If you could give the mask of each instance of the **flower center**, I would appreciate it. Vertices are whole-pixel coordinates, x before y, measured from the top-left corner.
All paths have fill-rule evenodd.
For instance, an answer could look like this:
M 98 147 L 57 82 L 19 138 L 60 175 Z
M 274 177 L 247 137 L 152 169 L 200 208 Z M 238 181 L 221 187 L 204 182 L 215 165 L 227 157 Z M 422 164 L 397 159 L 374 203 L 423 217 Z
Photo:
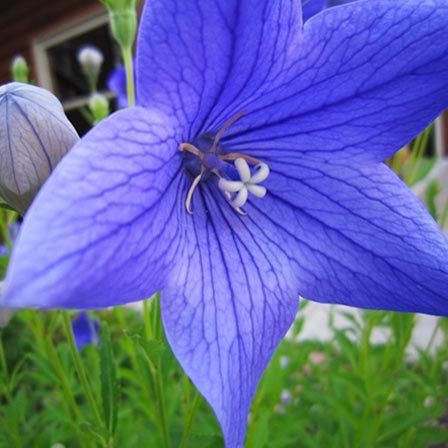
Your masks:
M 245 215 L 246 213 L 241 209 L 246 203 L 250 194 L 262 199 L 267 193 L 266 188 L 257 184 L 264 181 L 269 175 L 269 166 L 246 154 L 234 152 L 227 152 L 221 144 L 221 140 L 226 131 L 237 121 L 243 117 L 243 112 L 237 114 L 225 123 L 221 129 L 215 134 L 205 134 L 199 138 L 195 145 L 188 143 L 179 144 L 179 150 L 185 153 L 185 168 L 194 178 L 191 186 L 187 194 L 185 205 L 188 213 L 193 214 L 191 204 L 193 195 L 200 182 L 208 180 L 215 176 L 218 180 L 218 186 L 236 212 Z

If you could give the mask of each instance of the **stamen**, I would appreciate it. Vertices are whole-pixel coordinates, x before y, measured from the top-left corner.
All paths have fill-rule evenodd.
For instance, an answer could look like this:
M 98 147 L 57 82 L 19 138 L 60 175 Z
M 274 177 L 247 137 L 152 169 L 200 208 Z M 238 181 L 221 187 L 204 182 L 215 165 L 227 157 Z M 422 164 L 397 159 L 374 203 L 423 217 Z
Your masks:
M 199 175 L 194 179 L 192 184 L 188 192 L 185 204 L 187 212 L 190 214 L 194 214 L 193 213 L 191 209 L 191 201 L 195 190 L 200 182 L 203 175 L 205 171 L 205 167 L 201 164 L 201 171 Z
M 215 153 L 217 149 L 219 143 L 224 134 L 231 126 L 245 115 L 245 113 L 243 112 L 239 112 L 233 117 L 224 124 L 222 128 L 218 131 L 214 139 L 214 141 L 212 146 L 210 150 L 211 153 Z
M 255 164 L 259 164 L 263 163 L 259 160 L 255 158 L 245 154 L 241 153 L 230 153 L 219 156 L 222 161 L 223 160 L 235 161 L 239 158 L 243 159 L 250 163 Z
M 251 156 L 241 153 L 231 153 L 223 154 L 221 150 L 217 154 L 220 141 L 227 130 L 237 121 L 245 115 L 244 112 L 240 112 L 225 123 L 215 136 L 212 145 L 208 151 L 203 152 L 195 146 L 189 143 L 183 143 L 179 145 L 179 150 L 183 152 L 188 152 L 199 158 L 200 162 L 200 173 L 194 179 L 191 185 L 186 198 L 185 206 L 188 213 L 192 215 L 192 198 L 195 191 L 202 179 L 205 173 L 211 173 L 215 175 L 219 178 L 218 186 L 222 191 L 236 212 L 242 215 L 247 215 L 241 208 L 245 205 L 249 197 L 249 193 L 259 198 L 263 198 L 267 193 L 266 188 L 257 184 L 264 181 L 269 175 L 270 171 L 268 165 Z M 222 161 L 233 161 L 240 178 L 240 180 L 231 180 L 223 177 L 222 166 Z M 250 165 L 255 165 L 255 170 L 252 176 Z
M 188 143 L 181 143 L 179 146 L 179 150 L 189 152 L 200 158 L 200 160 L 203 160 L 204 159 L 204 155 L 202 151 L 201 151 L 193 145 L 192 145 Z

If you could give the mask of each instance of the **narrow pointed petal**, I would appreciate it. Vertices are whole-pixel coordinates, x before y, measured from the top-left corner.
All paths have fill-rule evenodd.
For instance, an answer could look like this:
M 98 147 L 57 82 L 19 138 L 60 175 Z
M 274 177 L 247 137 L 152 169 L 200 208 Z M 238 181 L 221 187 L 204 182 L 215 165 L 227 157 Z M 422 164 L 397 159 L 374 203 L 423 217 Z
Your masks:
M 271 225 L 260 231 L 257 226 L 247 226 L 248 221 L 230 208 L 218 190 L 214 194 L 206 189 L 197 197 L 194 205 L 195 211 L 185 233 L 185 245 L 179 252 L 178 269 L 173 271 L 168 281 L 169 287 L 162 291 L 162 309 L 164 325 L 171 347 L 186 372 L 214 409 L 222 427 L 227 448 L 242 447 L 250 404 L 258 381 L 278 344 L 295 318 L 298 302 L 298 285 L 292 273 L 293 266 L 270 238 Z
M 182 210 L 184 197 L 178 197 L 179 182 L 184 179 L 179 175 L 181 156 L 177 148 L 178 142 L 168 120 L 156 112 L 135 108 L 119 112 L 104 121 L 79 142 L 57 168 L 39 194 L 26 217 L 14 249 L 6 280 L 4 293 L 0 305 L 12 307 L 69 308 L 81 309 L 98 308 L 147 298 L 161 287 L 167 269 L 179 243 L 180 233 L 177 226 L 178 211 Z
M 219 126 L 236 114 L 245 110 L 237 106 L 256 93 L 260 86 L 275 79 L 283 68 L 290 47 L 299 37 L 302 25 L 300 0 L 151 0 L 146 3 L 141 22 L 137 45 L 137 85 L 139 104 L 160 108 L 169 115 L 190 126 L 191 136 L 213 125 Z
M 445 33 L 448 28 L 448 3 L 444 0 L 406 0 L 398 2 L 394 0 L 364 0 L 325 10 L 308 21 L 295 52 L 291 52 L 290 66 L 285 66 L 285 77 L 260 90 L 260 97 L 245 105 L 246 116 L 227 134 L 229 144 L 241 152 L 250 147 L 253 156 L 262 160 L 268 152 L 297 159 L 307 155 L 327 160 L 368 161 L 382 161 L 411 140 L 431 122 L 448 105 L 448 40 Z
M 300 295 L 316 301 L 342 304 L 363 308 L 416 312 L 438 315 L 448 315 L 448 241 L 420 202 L 389 168 L 381 164 L 361 167 L 323 164 L 304 160 L 294 165 L 294 170 L 286 171 L 283 164 L 272 162 L 271 167 L 272 173 L 266 183 L 269 193 L 262 201 L 246 204 L 247 217 L 258 222 L 268 220 L 276 227 L 276 233 L 272 234 L 289 258 L 295 260 L 295 269 L 301 284 Z

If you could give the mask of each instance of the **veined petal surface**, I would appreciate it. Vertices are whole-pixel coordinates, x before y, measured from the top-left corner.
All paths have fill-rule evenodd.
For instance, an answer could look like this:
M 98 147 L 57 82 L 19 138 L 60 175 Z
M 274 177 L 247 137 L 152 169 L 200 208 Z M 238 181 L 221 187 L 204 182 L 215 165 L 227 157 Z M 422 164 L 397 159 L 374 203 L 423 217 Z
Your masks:
M 281 76 L 274 82 L 259 89 L 260 97 L 244 101 L 237 106 L 248 115 L 230 129 L 226 141 L 236 150 L 244 151 L 250 149 L 252 155 L 261 158 L 275 151 L 281 156 L 288 154 L 291 158 L 318 157 L 324 160 L 345 160 L 349 163 L 360 161 L 382 161 L 406 144 L 435 119 L 448 103 L 448 40 L 446 34 L 448 19 L 448 3 L 444 0 L 364 0 L 325 10 L 305 23 L 303 33 L 294 51 L 290 51 Z
M 337 303 L 363 308 L 415 312 L 443 315 L 448 315 L 448 240 L 421 203 L 393 172 L 383 164 L 378 164 L 361 167 L 323 164 L 315 161 L 305 160 L 296 163 L 293 170 L 286 170 L 282 162 L 271 160 L 272 173 L 266 184 L 269 193 L 259 206 L 255 201 L 247 208 L 249 220 L 261 220 L 263 216 L 277 229 L 275 237 L 288 258 L 294 260 L 296 273 L 300 279 L 300 295 L 313 300 L 330 303 Z
M 80 141 L 58 167 L 41 191 L 26 217 L 13 253 L 8 272 L 2 305 L 13 307 L 70 308 L 80 309 L 99 308 L 147 298 L 162 287 L 167 269 L 179 244 L 180 234 L 177 224 L 182 195 L 178 196 L 180 160 L 175 132 L 169 121 L 157 112 L 134 108 L 117 113 L 105 120 Z
M 223 115 L 225 121 L 236 113 L 234 105 L 257 94 L 261 86 L 272 83 L 280 74 L 285 65 L 289 50 L 300 37 L 302 25 L 301 2 L 297 0 L 152 0 L 147 2 L 142 17 L 137 46 L 137 89 L 139 105 L 156 107 L 177 118 L 179 122 L 187 124 L 186 137 L 194 136 L 218 124 L 216 119 Z
M 255 223 L 235 213 L 217 188 L 204 188 L 197 194 L 194 204 L 194 214 L 186 220 L 185 240 L 177 261 L 177 269 L 172 272 L 161 295 L 164 326 L 171 347 L 187 373 L 212 406 L 221 424 L 227 448 L 242 447 L 250 404 L 259 380 L 278 344 L 294 320 L 297 311 L 299 283 L 293 273 L 294 263 L 278 245 L 278 241 L 273 236 L 276 231 L 275 226 L 265 218 Z

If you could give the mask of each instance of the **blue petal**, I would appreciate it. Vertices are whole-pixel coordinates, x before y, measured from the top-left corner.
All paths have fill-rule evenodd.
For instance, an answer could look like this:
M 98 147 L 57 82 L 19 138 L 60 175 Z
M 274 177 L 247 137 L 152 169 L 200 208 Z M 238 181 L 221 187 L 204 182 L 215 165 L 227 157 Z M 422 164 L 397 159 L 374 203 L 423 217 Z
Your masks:
M 306 155 L 328 160 L 345 159 L 349 164 L 357 161 L 382 161 L 407 143 L 433 120 L 448 105 L 448 40 L 446 34 L 448 23 L 448 6 L 445 0 L 423 0 L 389 1 L 365 0 L 326 10 L 306 22 L 301 40 L 284 67 L 284 76 L 269 85 L 259 89 L 260 97 L 236 105 L 248 115 L 229 131 L 228 143 L 243 151 L 250 147 L 253 156 L 261 158 L 273 151 L 298 159 Z
M 151 0 L 146 3 L 141 22 L 137 45 L 137 89 L 139 104 L 159 108 L 189 127 L 191 136 L 210 129 L 210 125 L 216 122 L 216 117 L 223 113 L 226 121 L 234 113 L 233 104 L 256 95 L 261 86 L 270 83 L 278 77 L 284 68 L 289 49 L 299 38 L 301 31 L 301 2 L 297 0 Z
M 98 344 L 99 340 L 99 335 L 98 333 L 100 326 L 99 322 L 95 319 L 91 318 L 88 313 L 82 312 L 71 322 L 72 328 L 73 333 L 78 351 L 81 351 L 86 345 L 91 344 Z
M 173 351 L 187 373 L 212 406 L 220 422 L 228 448 L 242 447 L 250 403 L 258 382 L 277 345 L 293 321 L 297 312 L 299 284 L 293 272 L 294 265 L 270 235 L 277 230 L 268 221 L 264 229 L 262 224 L 249 222 L 234 212 L 217 189 L 202 188 L 195 197 L 193 216 L 185 221 L 185 239 L 176 262 L 178 268 L 173 271 L 161 295 L 164 326 Z
M 271 234 L 287 257 L 294 260 L 296 273 L 300 282 L 300 295 L 316 301 L 345 304 L 355 307 L 425 313 L 437 315 L 448 315 L 448 241 L 422 204 L 390 169 L 381 164 L 360 167 L 324 164 L 305 159 L 286 166 L 283 162 L 271 160 L 272 174 L 266 183 L 269 193 L 259 206 L 255 201 L 247 208 L 249 220 L 260 223 L 267 219 L 278 230 Z
M 13 307 L 70 308 L 80 309 L 97 308 L 146 298 L 161 288 L 167 267 L 176 249 L 180 235 L 177 227 L 178 211 L 183 209 L 183 201 L 177 197 L 181 157 L 177 147 L 175 132 L 167 120 L 155 112 L 134 108 L 118 112 L 93 129 L 64 159 L 44 186 L 26 217 L 13 252 L 6 280 L 3 305 Z
M 12 207 L 24 214 L 40 188 L 56 165 L 65 154 L 79 139 L 75 130 L 65 115 L 61 104 L 53 94 L 41 88 L 27 84 L 17 83 L 11 83 L 0 87 L 0 196 Z

